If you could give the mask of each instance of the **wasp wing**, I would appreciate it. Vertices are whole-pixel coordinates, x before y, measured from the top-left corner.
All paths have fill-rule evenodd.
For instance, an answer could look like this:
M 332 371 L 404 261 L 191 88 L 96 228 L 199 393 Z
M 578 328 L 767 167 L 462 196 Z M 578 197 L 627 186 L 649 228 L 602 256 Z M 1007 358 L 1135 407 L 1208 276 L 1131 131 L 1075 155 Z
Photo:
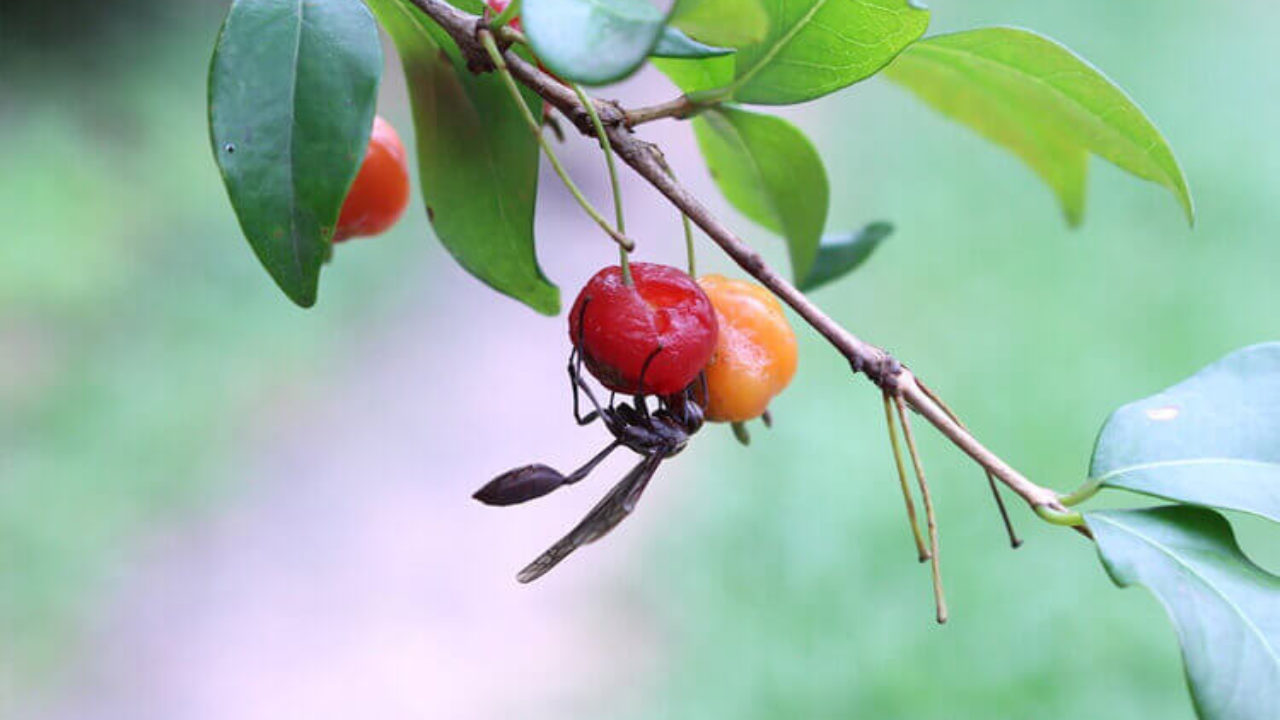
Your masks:
M 630 471 L 568 534 L 527 566 L 516 576 L 520 583 L 528 583 L 539 578 L 577 549 L 602 537 L 613 529 L 632 511 L 664 457 L 656 453 L 647 456 Z

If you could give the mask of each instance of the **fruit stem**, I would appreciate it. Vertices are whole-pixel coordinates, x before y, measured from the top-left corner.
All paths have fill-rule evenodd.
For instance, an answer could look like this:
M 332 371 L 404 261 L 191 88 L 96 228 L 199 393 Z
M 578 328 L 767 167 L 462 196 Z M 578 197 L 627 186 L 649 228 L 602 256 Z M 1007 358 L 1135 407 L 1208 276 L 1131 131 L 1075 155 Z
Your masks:
M 594 104 L 579 85 L 574 83 L 572 87 L 585 109 L 591 121 L 606 161 L 615 209 L 616 227 L 620 233 L 625 233 L 624 209 L 614 155 L 607 133 Z M 623 282 L 628 287 L 634 286 L 629 263 L 629 250 L 620 247 L 619 253 Z
M 688 272 L 691 277 L 697 278 L 696 256 L 694 244 L 694 237 L 691 222 L 686 214 L 681 213 L 681 216 L 685 238 Z
M 488 30 L 482 30 L 479 35 L 482 44 L 508 89 L 551 165 L 565 186 L 585 212 L 625 251 L 634 250 L 634 242 L 610 225 L 608 221 L 593 207 L 573 181 L 555 154 L 550 144 L 543 135 L 540 124 L 535 118 L 507 66 L 505 59 L 497 46 L 493 36 Z
M 521 0 L 511 0 L 505 9 L 489 22 L 489 27 L 495 31 L 503 27 L 520 13 L 521 7 Z

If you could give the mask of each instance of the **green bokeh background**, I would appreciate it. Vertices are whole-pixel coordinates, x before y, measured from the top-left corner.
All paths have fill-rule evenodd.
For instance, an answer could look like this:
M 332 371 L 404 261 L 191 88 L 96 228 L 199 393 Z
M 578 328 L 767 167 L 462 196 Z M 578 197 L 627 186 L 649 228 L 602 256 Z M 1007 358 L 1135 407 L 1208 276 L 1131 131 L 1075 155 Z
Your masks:
M 420 205 L 388 239 L 343 258 L 341 272 L 326 272 L 320 306 L 304 313 L 280 298 L 241 240 L 207 149 L 203 75 L 222 6 L 194 3 L 74 44 L 95 63 L 4 39 L 0 92 L 0 214 L 7 222 L 0 258 L 0 669 L 12 693 L 57 684 L 60 659 L 73 652 L 96 588 L 130 561 L 121 548 L 150 524 L 185 514 L 216 513 L 225 496 L 218 469 L 235 461 L 243 411 L 263 393 L 316 392 L 357 328 L 403 303 L 412 268 L 449 262 L 426 236 Z M 821 148 L 833 183 L 833 228 L 891 219 L 898 231 L 857 276 L 814 293 L 833 316 L 912 363 L 990 445 L 1033 479 L 1066 491 L 1082 481 L 1094 434 L 1110 409 L 1175 382 L 1236 347 L 1276 338 L 1280 150 L 1271 140 L 1280 118 L 1280 69 L 1274 61 L 1280 12 L 1267 2 L 954 0 L 935 4 L 932 32 L 1008 23 L 1041 30 L 1095 62 L 1134 96 L 1170 140 L 1189 178 L 1199 213 L 1193 233 L 1166 192 L 1094 161 L 1084 228 L 1067 230 L 1049 192 L 1018 161 L 924 109 L 906 93 L 877 79 L 792 114 Z M 1111 586 L 1087 542 L 1014 509 L 1028 546 L 1008 551 L 981 474 L 932 432 L 921 435 L 942 524 L 944 567 L 954 621 L 943 630 L 933 625 L 927 568 L 916 564 L 891 467 L 877 394 L 810 333 L 802 333 L 802 376 L 774 408 L 779 423 L 746 452 L 724 432 L 710 434 L 686 460 L 697 482 L 647 542 L 608 602 L 644 602 L 666 641 L 661 663 L 626 688 L 598 688 L 564 714 L 636 718 L 1034 717 L 1191 718 L 1174 635 L 1152 596 Z M 1280 568 L 1275 529 L 1237 518 L 1245 547 L 1265 566 Z M 746 232 L 781 263 L 785 254 L 763 233 Z

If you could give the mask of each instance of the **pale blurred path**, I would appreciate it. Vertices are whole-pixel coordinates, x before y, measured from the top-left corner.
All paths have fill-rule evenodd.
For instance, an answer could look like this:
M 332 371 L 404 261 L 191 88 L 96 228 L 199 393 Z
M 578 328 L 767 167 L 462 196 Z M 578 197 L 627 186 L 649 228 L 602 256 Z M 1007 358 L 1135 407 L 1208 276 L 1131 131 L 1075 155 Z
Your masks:
M 584 713 L 601 693 L 637 691 L 635 678 L 657 653 L 643 610 L 618 591 L 625 566 L 646 533 L 655 531 L 685 472 L 665 467 L 661 492 L 651 492 L 643 511 L 604 541 L 586 549 L 533 587 L 516 585 L 514 572 L 570 527 L 632 460 L 619 453 L 590 481 L 530 507 L 487 509 L 468 498 L 477 485 L 509 467 L 538 460 L 569 469 L 605 444 L 602 428 L 576 429 L 570 417 L 564 364 L 568 349 L 562 318 L 542 318 L 485 290 L 453 267 L 423 273 L 395 315 L 345 341 L 353 348 L 336 371 L 283 390 L 246 423 L 244 457 L 227 459 L 236 474 L 203 517 L 182 520 L 144 539 L 131 568 L 102 601 L 99 620 L 53 700 L 23 715 L 44 720 L 223 720 L 565 717 Z M 566 306 L 591 271 L 615 257 L 551 178 L 544 176 L 543 263 L 564 289 Z M 678 219 L 630 181 L 633 234 L 649 241 L 641 258 L 682 261 Z M 579 176 L 598 175 L 600 157 L 577 144 L 569 162 Z M 680 167 L 692 149 L 686 134 L 674 157 Z

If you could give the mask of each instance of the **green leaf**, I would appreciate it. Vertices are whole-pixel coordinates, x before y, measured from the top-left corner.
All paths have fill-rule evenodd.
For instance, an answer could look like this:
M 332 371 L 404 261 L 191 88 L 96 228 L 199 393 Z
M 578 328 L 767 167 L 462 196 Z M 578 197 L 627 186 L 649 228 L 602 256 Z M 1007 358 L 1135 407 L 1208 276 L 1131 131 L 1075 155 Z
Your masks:
M 1106 487 L 1114 487 L 1185 502 L 1250 512 L 1280 523 L 1280 343 L 1266 343 L 1238 350 L 1165 391 L 1120 408 L 1108 418 L 1097 439 L 1090 470 L 1092 479 Z
M 792 104 L 820 97 L 871 76 L 883 68 L 906 47 L 922 35 L 929 21 L 929 12 L 906 0 L 775 0 L 765 4 L 769 27 L 765 38 L 760 42 L 741 47 L 736 57 L 735 79 L 728 89 L 728 95 L 738 102 L 756 104 Z
M 893 226 L 886 222 L 872 222 L 857 232 L 828 234 L 822 238 L 815 260 L 808 274 L 798 284 L 799 289 L 806 292 L 810 291 L 837 279 L 853 271 L 867 260 L 873 252 L 893 231 Z
M 679 88 L 687 94 L 691 95 L 705 91 L 713 91 L 724 87 L 732 81 L 735 61 L 732 55 L 695 59 L 654 58 L 651 63 L 667 76 Z
M 929 105 L 1015 153 L 1041 177 L 1057 195 L 1069 222 L 1076 225 L 1083 216 L 1086 156 L 1090 151 L 1141 178 L 1161 184 L 1175 194 L 1190 223 L 1194 218 L 1193 203 L 1182 170 L 1164 138 L 1135 103 L 1100 71 L 1056 42 L 1024 29 L 996 27 L 930 37 L 910 47 L 885 71 L 887 77 L 913 91 Z
M 448 250 L 467 271 L 496 290 L 522 302 L 541 313 L 553 315 L 559 311 L 559 290 L 544 277 L 536 259 L 534 237 L 534 212 L 538 175 L 539 147 L 497 74 L 475 75 L 468 71 L 456 45 L 408 0 L 367 0 L 398 49 L 409 90 L 416 132 L 419 173 L 423 196 L 435 233 Z M 541 106 L 539 98 L 527 91 L 525 97 L 537 113 Z
M 307 308 L 315 303 L 321 266 L 331 250 L 330 240 L 345 196 L 363 159 L 371 132 L 382 65 L 381 48 L 374 20 L 357 0 L 335 0 L 321 3 L 298 0 L 236 0 L 223 25 L 213 54 L 208 83 L 209 123 L 213 150 L 240 225 L 254 252 L 280 288 L 297 304 Z
M 534 51 L 547 68 L 565 80 L 590 85 L 602 85 L 619 80 L 633 73 L 644 62 L 658 42 L 666 25 L 666 15 L 646 0 L 523 0 L 522 24 Z
M 807 277 L 814 262 L 828 210 L 829 191 L 826 173 L 820 157 L 802 132 L 785 120 L 730 107 L 708 109 L 695 117 L 693 122 L 699 145 L 713 178 L 730 203 L 747 217 L 787 239 L 794 278 Z
M 1096 537 L 1102 562 L 1115 583 L 1122 587 L 1144 585 L 1161 600 L 1177 629 L 1188 681 L 1198 715 L 1203 720 L 1259 720 L 1274 717 L 1280 705 L 1280 579 L 1254 564 L 1242 553 L 1225 518 L 1210 510 L 1185 506 L 1172 506 L 1152 509 L 1087 513 L 1085 518 Z
M 735 52 L 734 48 L 719 47 L 708 45 L 693 39 L 678 29 L 669 26 L 664 28 L 657 44 L 653 49 L 651 55 L 655 57 L 678 58 L 696 58 L 717 57 L 731 54 Z
M 738 47 L 763 40 L 768 28 L 768 18 L 759 0 L 678 0 L 671 17 L 671 24 L 696 38 L 709 43 L 731 47 Z

